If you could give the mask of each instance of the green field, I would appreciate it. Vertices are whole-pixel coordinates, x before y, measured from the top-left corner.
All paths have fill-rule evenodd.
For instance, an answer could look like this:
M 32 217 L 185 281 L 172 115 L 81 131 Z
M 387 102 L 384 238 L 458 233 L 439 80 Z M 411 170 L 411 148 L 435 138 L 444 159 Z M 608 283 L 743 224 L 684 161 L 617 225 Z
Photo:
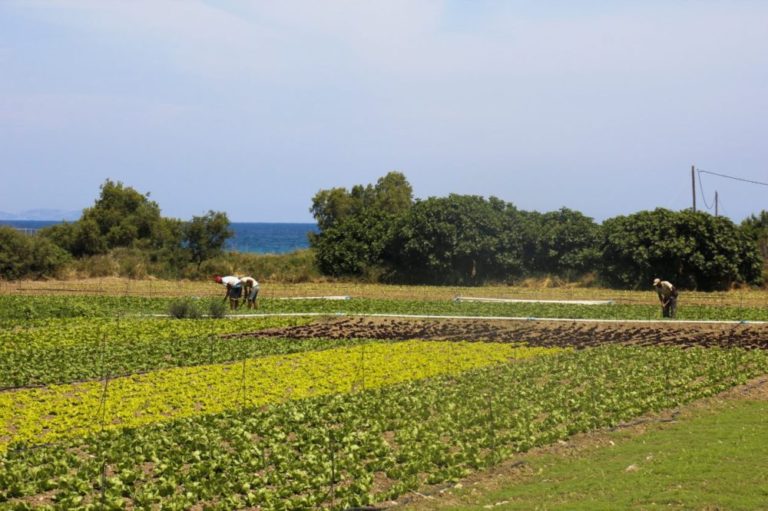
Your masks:
M 768 351 L 728 348 L 610 345 L 588 349 L 534 348 L 518 343 L 411 340 L 399 341 L 231 336 L 308 323 L 311 317 L 177 320 L 145 314 L 166 310 L 172 298 L 1 296 L 0 301 L 0 383 L 0 509 L 331 509 L 343 509 L 396 499 L 431 484 L 453 484 L 530 450 L 705 398 L 768 373 Z M 644 309 L 639 305 L 606 306 L 598 309 L 546 304 L 484 304 L 443 301 L 369 299 L 328 302 L 265 299 L 259 312 L 331 312 L 333 307 L 346 307 L 343 312 L 501 315 L 526 310 L 553 314 L 595 311 L 629 317 Z M 595 493 L 595 506 L 616 491 L 626 503 L 638 498 L 626 487 L 598 483 L 597 469 L 565 494 L 594 493 L 590 485 L 603 485 L 605 493 Z M 690 314 L 712 317 L 735 309 L 690 307 Z M 529 494 L 502 498 L 536 502 L 535 479 Z M 707 502 L 683 494 L 672 494 L 682 502 Z M 563 465 L 564 479 L 578 469 Z M 529 492 L 515 485 L 509 492 Z
M 259 310 L 238 309 L 237 314 L 291 314 L 304 313 L 336 315 L 343 314 L 394 314 L 460 316 L 586 319 L 620 319 L 643 320 L 661 319 L 658 303 L 616 303 L 608 305 L 583 305 L 552 303 L 485 303 L 444 300 L 365 298 L 354 298 L 349 300 L 281 299 L 261 299 Z M 156 298 L 107 296 L 103 297 L 83 296 L 76 297 L 0 295 L 0 321 L 41 319 L 51 317 L 114 317 L 141 314 L 166 314 L 171 304 L 178 299 L 166 297 Z M 760 305 L 741 306 L 729 302 L 723 305 L 679 305 L 677 320 L 768 321 L 768 307 Z

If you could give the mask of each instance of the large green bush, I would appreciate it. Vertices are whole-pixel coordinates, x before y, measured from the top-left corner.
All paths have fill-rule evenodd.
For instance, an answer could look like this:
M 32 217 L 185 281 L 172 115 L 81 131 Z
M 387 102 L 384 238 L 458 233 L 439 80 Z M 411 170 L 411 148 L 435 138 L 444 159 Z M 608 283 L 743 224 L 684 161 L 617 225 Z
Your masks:
M 361 276 L 383 265 L 385 256 L 384 251 L 391 240 L 396 217 L 389 213 L 373 209 L 367 209 L 354 216 L 346 217 L 324 230 L 322 234 L 313 238 L 313 247 L 317 255 L 316 259 L 318 267 L 324 274 L 334 276 Z
M 48 276 L 55 276 L 67 262 L 70 258 L 66 252 L 47 239 L 36 236 L 30 236 L 10 227 L 0 226 L 0 277 L 7 279 L 16 279 L 29 276 L 37 277 Z
M 631 215 L 615 217 L 604 222 L 603 229 L 602 275 L 611 285 L 628 288 L 647 287 L 655 276 L 671 281 L 680 287 L 703 290 L 726 289 L 736 283 L 758 284 L 761 278 L 761 259 L 754 242 L 729 219 L 689 210 L 677 212 L 659 208 L 653 211 L 643 211 Z
M 117 274 L 134 278 L 141 278 L 150 274 L 171 278 L 179 278 L 188 264 L 194 263 L 199 271 L 203 262 L 223 254 L 223 245 L 232 234 L 226 213 L 210 211 L 185 223 L 177 219 L 162 217 L 157 203 L 149 199 L 149 194 L 142 194 L 130 187 L 108 179 L 101 185 L 101 192 L 93 206 L 84 210 L 80 219 L 76 222 L 59 224 L 40 230 L 40 237 L 48 240 L 78 259 L 74 269 L 80 274 L 101 276 Z
M 531 212 L 521 212 L 523 220 L 522 231 L 524 250 L 524 264 L 526 272 L 530 274 L 540 274 L 557 275 L 571 279 L 595 270 L 600 258 L 600 226 L 591 218 L 567 208 L 563 208 L 559 210 L 545 213 Z
M 316 256 L 316 264 L 324 274 L 334 276 L 361 276 L 379 272 L 387 257 L 385 251 L 390 241 L 398 219 L 408 212 L 413 203 L 411 186 L 400 172 L 390 172 L 374 185 L 357 185 L 348 190 L 341 188 L 322 190 L 315 195 L 310 209 L 317 222 L 321 233 L 310 235 L 310 242 Z
M 521 211 L 500 199 L 451 194 L 447 197 L 434 197 L 408 204 L 404 197 L 410 197 L 410 188 L 402 175 L 397 174 L 395 190 L 408 190 L 408 194 L 398 193 L 391 202 L 381 201 L 380 180 L 376 187 L 355 186 L 350 191 L 340 188 L 321 191 L 314 197 L 312 209 L 321 232 L 312 238 L 318 269 L 326 275 L 364 277 L 379 275 L 384 279 L 412 283 L 475 285 L 490 282 L 508 282 L 520 277 L 545 275 L 574 280 L 588 274 L 597 275 L 603 283 L 620 288 L 647 287 L 654 277 L 669 279 L 681 288 L 708 290 L 726 289 L 736 284 L 760 284 L 763 261 L 768 230 L 768 212 L 749 219 L 739 228 L 726 218 L 688 211 L 677 212 L 661 209 L 612 218 L 599 225 L 581 213 L 564 208 L 546 213 Z M 399 209 L 389 209 L 381 204 L 399 204 Z
M 518 215 L 512 206 L 496 198 L 487 200 L 482 197 L 452 194 L 445 198 L 432 198 L 416 202 L 399 225 L 389 249 L 389 262 L 397 279 L 404 282 L 471 285 L 491 281 L 504 281 L 522 272 L 522 249 Z

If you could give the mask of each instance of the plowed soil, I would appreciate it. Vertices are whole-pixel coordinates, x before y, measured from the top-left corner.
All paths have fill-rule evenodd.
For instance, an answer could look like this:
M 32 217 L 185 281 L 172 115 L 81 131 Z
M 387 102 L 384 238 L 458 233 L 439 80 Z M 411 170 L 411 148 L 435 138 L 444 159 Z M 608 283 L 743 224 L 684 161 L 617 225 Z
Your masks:
M 613 343 L 640 345 L 661 345 L 717 347 L 738 347 L 750 349 L 768 349 L 768 325 L 735 324 L 731 325 L 657 323 L 639 324 L 635 323 L 543 322 L 533 320 L 527 321 L 498 321 L 481 319 L 463 320 L 376 318 L 342 318 L 316 322 L 308 325 L 264 330 L 252 333 L 229 336 L 258 338 L 275 337 L 299 339 L 310 338 L 348 339 L 363 338 L 390 340 L 421 339 L 508 342 L 524 342 L 533 346 L 551 346 L 584 348 Z

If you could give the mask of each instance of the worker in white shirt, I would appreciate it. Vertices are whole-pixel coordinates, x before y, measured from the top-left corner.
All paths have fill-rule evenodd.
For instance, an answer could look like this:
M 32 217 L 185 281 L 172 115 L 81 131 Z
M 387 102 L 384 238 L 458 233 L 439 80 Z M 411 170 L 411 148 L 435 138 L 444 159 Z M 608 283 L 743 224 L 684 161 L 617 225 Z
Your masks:
M 243 294 L 244 294 L 247 306 L 249 309 L 258 308 L 257 297 L 259 290 L 259 283 L 253 277 L 249 276 L 245 276 L 240 278 L 240 280 L 243 284 Z
M 653 285 L 657 292 L 662 308 L 662 315 L 666 318 L 674 318 L 676 314 L 677 301 L 678 297 L 678 292 L 674 285 L 667 281 L 663 281 L 658 278 L 654 278 Z
M 222 284 L 226 287 L 226 292 L 224 300 L 229 300 L 231 310 L 237 309 L 239 305 L 239 301 L 242 295 L 243 285 L 239 278 L 234 276 L 224 276 L 224 277 L 216 275 L 214 278 L 215 282 Z

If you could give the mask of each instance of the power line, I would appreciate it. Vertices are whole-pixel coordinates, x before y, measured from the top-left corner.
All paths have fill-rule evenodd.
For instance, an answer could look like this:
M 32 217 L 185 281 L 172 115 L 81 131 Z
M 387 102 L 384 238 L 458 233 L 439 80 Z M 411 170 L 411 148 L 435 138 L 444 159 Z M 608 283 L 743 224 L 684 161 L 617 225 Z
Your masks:
M 701 177 L 700 175 L 701 171 L 699 171 L 699 177 L 698 182 L 702 199 L 706 208 L 707 209 L 711 210 L 712 209 L 712 205 L 710 205 L 707 201 L 704 191 Z
M 700 169 L 696 168 L 699 175 L 703 173 L 716 176 L 725 178 L 757 185 L 768 186 L 768 183 L 753 180 L 732 176 Z

